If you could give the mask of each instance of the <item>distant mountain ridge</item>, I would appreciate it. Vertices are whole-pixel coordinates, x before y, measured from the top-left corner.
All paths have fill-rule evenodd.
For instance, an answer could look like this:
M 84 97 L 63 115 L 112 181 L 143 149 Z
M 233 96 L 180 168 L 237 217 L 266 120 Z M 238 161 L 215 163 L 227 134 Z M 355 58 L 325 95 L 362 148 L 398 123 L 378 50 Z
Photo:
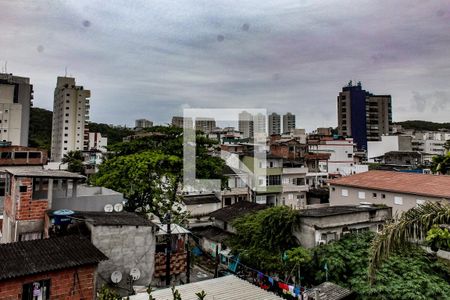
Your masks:
M 407 120 L 409 121 L 395 122 L 394 123 L 394 124 L 398 124 L 402 126 L 405 129 L 410 129 L 428 131 L 436 131 L 440 129 L 449 129 L 450 131 L 450 122 L 442 123 L 418 120 Z
M 30 118 L 29 143 L 30 147 L 38 147 L 50 151 L 51 145 L 52 119 L 53 111 L 35 107 L 31 107 Z M 120 142 L 125 137 L 134 133 L 132 129 L 120 126 L 113 126 L 101 123 L 89 122 L 89 128 L 91 132 L 100 132 L 104 136 L 108 136 L 108 145 Z

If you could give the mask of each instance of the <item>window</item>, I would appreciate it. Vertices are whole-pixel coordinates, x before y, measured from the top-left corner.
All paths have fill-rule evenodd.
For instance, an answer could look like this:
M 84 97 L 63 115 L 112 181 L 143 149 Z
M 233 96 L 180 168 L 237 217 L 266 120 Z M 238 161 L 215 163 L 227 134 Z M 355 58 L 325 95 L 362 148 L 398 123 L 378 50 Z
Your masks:
M 34 200 L 47 199 L 48 197 L 48 178 L 33 178 L 33 190 L 32 199 Z
M 69 123 L 69 121 L 67 120 L 65 120 L 65 123 Z
M 68 127 L 65 127 L 65 130 L 68 130 Z
M 1 197 L 5 196 L 6 180 L 6 178 L 1 178 L 0 176 L 0 197 Z
M 399 205 L 403 205 L 403 198 L 399 196 L 395 196 L 394 199 L 394 204 Z
M 425 204 L 425 200 L 421 199 L 416 199 L 416 205 L 417 207 L 421 205 Z
M 27 191 L 27 186 L 22 185 L 20 186 L 19 187 L 19 192 L 22 193 L 28 192 Z
M 15 152 L 14 154 L 14 158 L 17 159 L 26 159 L 27 157 L 27 152 Z
M 68 117 L 69 115 L 69 113 L 67 113 L 64 115 Z
M 352 158 L 352 154 L 350 153 L 346 155 L 349 157 L 347 158 Z
M 358 192 L 358 198 L 361 199 L 365 199 L 365 192 Z
M 37 299 L 42 300 L 46 300 L 50 299 L 50 279 L 45 280 L 37 281 L 25 284 L 23 286 L 22 300 L 32 300 Z
M 332 187 L 332 191 L 335 191 L 335 187 Z
M 282 185 L 281 184 L 281 176 L 279 175 L 268 175 L 270 176 L 266 176 L 266 181 L 268 186 Z
M 66 137 L 69 135 L 67 133 L 63 135 Z
M 29 152 L 28 155 L 29 158 L 32 159 L 36 159 L 41 158 L 41 152 Z
M 66 107 L 66 110 L 69 110 L 69 107 Z
M 348 195 L 348 190 L 346 189 L 342 189 L 341 191 L 341 195 L 345 197 L 349 196 Z
M 386 195 L 385 194 L 381 194 L 381 198 L 384 199 L 386 198 Z
M 232 198 L 229 197 L 225 198 L 225 205 L 231 205 L 231 199 Z
M 372 197 L 375 198 L 377 197 L 377 193 L 372 193 Z

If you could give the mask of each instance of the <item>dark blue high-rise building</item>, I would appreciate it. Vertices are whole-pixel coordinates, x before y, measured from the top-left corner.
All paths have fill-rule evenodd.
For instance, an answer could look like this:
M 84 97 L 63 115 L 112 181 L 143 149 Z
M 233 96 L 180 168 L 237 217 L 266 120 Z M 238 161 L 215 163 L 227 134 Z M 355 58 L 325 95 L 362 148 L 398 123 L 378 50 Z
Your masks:
M 357 145 L 358 150 L 367 150 L 367 141 L 376 141 L 380 140 L 382 135 L 388 135 L 392 133 L 392 116 L 391 95 L 375 95 L 363 90 L 360 82 L 354 86 L 350 80 L 348 85 L 344 87 L 337 98 L 338 124 L 338 131 L 340 135 L 352 137 Z

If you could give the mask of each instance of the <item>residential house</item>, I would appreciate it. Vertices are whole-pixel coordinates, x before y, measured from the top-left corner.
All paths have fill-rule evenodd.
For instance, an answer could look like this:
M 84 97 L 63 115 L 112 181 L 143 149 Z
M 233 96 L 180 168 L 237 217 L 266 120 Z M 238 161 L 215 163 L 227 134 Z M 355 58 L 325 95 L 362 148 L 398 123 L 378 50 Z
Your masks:
M 309 187 L 306 182 L 306 177 L 308 170 L 303 164 L 293 161 L 285 161 L 283 165 L 282 176 L 282 185 L 281 204 L 288 206 L 294 209 L 306 208 L 307 204 L 307 192 L 309 191 Z
M 346 234 L 351 233 L 369 230 L 374 232 L 378 232 L 386 221 L 392 218 L 392 208 L 382 205 L 378 206 L 365 204 L 354 206 L 331 206 L 299 210 L 300 222 L 294 234 L 297 238 L 303 247 L 312 248 L 318 245 L 325 244 L 339 239 Z
M 203 226 L 207 225 L 211 223 L 209 219 L 209 213 L 210 213 L 222 207 L 220 199 L 213 193 L 207 193 L 205 194 L 187 194 L 183 195 L 182 204 L 182 211 L 185 211 L 189 213 L 189 227 Z
M 229 248 L 226 245 L 226 240 L 230 238 L 232 234 L 220 228 L 213 226 L 208 226 L 204 227 L 200 227 L 192 228 L 191 233 L 192 231 L 193 238 L 197 240 L 202 250 L 206 252 L 212 256 L 212 257 L 216 257 L 216 254 L 221 254 L 225 250 Z
M 76 212 L 70 211 L 61 217 L 61 211 L 49 210 L 46 214 L 46 218 L 45 235 L 52 238 L 63 235 L 73 234 L 78 235 L 82 234 L 91 241 L 93 245 L 103 252 L 110 259 L 100 263 L 98 267 L 98 273 L 97 282 L 100 284 L 109 284 L 112 272 L 120 272 L 122 275 L 122 280 L 116 284 L 125 289 L 130 289 L 130 283 L 127 279 L 133 269 L 139 270 L 140 277 L 132 282 L 133 285 L 147 285 L 152 281 L 155 267 L 156 235 L 158 226 L 147 219 L 135 213 L 122 211 L 118 212 Z
M 39 167 L 8 167 L 0 172 L 6 179 L 5 190 L 2 233 L 1 243 L 5 243 L 33 239 L 41 239 L 44 229 L 45 211 L 51 209 L 67 209 L 83 211 L 102 211 L 106 204 L 112 204 L 123 203 L 125 200 L 122 194 L 102 187 L 92 187 L 79 183 L 86 178 L 81 175 L 65 171 L 55 170 L 45 170 Z
M 399 214 L 428 201 L 450 201 L 450 176 L 442 175 L 435 175 L 411 173 L 387 171 L 371 171 L 354 175 L 331 180 L 328 183 L 330 187 L 330 205 L 357 205 L 361 202 L 367 202 L 375 204 L 383 204 L 392 207 L 394 215 Z
M 242 170 L 230 168 L 230 167 L 226 165 L 223 171 L 223 175 L 228 178 L 227 182 L 227 186 L 221 193 L 222 203 L 221 207 L 229 206 L 236 203 L 240 201 L 251 201 L 251 191 L 249 187 L 250 175 Z
M 96 281 L 95 276 L 98 264 L 109 259 L 88 240 L 77 236 L 66 236 L 57 238 L 19 242 L 4 244 L 0 244 L 0 299 L 39 299 L 43 300 L 54 299 L 96 299 Z
M 307 148 L 306 144 L 302 144 L 294 138 L 282 138 L 276 139 L 271 141 L 270 146 L 270 151 L 273 155 L 289 160 L 299 160 L 303 159 L 306 152 L 307 152 Z
M 377 158 L 383 156 L 385 153 L 393 151 L 413 151 L 412 142 L 412 136 L 408 135 L 404 135 L 400 133 L 396 134 L 387 136 L 381 136 L 381 141 L 368 141 L 367 152 L 367 162 L 375 162 Z
M 236 219 L 250 213 L 256 212 L 263 209 L 267 208 L 267 206 L 260 204 L 246 201 L 242 201 L 226 207 L 220 209 L 210 213 L 210 217 L 214 220 L 214 226 L 219 228 L 227 232 L 231 233 L 235 233 L 235 230 L 231 224 Z

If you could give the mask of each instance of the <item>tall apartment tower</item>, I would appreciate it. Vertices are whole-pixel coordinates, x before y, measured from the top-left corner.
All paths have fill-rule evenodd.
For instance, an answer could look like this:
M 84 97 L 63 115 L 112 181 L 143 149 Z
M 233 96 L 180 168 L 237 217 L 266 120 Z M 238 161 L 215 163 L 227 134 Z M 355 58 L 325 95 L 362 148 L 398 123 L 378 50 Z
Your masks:
M 254 135 L 254 125 L 253 118 L 252 114 L 251 114 L 246 111 L 242 111 L 239 115 L 238 127 L 240 132 L 242 132 L 242 138 L 252 138 Z
M 188 117 L 186 118 L 179 116 L 173 116 L 171 122 L 172 126 L 176 127 L 185 128 L 183 127 L 189 128 L 193 128 L 193 122 L 192 118 Z
M 138 119 L 136 120 L 135 121 L 135 129 L 139 129 L 148 128 L 153 126 L 153 122 L 149 120 L 145 119 Z
M 280 134 L 281 132 L 281 118 L 279 114 L 272 112 L 268 117 L 268 131 L 269 135 Z
M 12 145 L 24 146 L 28 146 L 29 125 L 30 117 L 30 112 L 33 96 L 33 87 L 30 83 L 30 79 L 28 78 L 15 76 L 11 74 L 0 73 L 0 141 L 4 141 L 11 142 Z
M 388 135 L 392 133 L 392 107 L 390 95 L 375 95 L 363 90 L 360 81 L 355 87 L 350 80 L 348 85 L 344 87 L 337 98 L 338 124 L 338 133 L 343 136 L 352 136 L 359 150 L 367 150 L 367 141 L 380 141 L 382 135 Z
M 195 123 L 195 129 L 198 130 L 202 131 L 204 133 L 210 133 L 216 126 L 216 122 L 214 118 L 208 118 L 205 117 L 201 118 L 196 118 Z
M 51 156 L 53 161 L 59 162 L 67 152 L 77 150 L 88 150 L 89 137 L 88 134 L 89 110 L 90 106 L 89 102 L 90 94 L 90 90 L 86 90 L 81 86 L 77 86 L 75 82 L 75 78 L 67 77 L 58 77 L 54 95 L 53 119 L 52 128 L 51 151 Z
M 296 125 L 295 123 L 295 119 L 296 119 L 295 115 L 289 112 L 287 114 L 283 115 L 283 133 L 288 133 L 294 130 Z

